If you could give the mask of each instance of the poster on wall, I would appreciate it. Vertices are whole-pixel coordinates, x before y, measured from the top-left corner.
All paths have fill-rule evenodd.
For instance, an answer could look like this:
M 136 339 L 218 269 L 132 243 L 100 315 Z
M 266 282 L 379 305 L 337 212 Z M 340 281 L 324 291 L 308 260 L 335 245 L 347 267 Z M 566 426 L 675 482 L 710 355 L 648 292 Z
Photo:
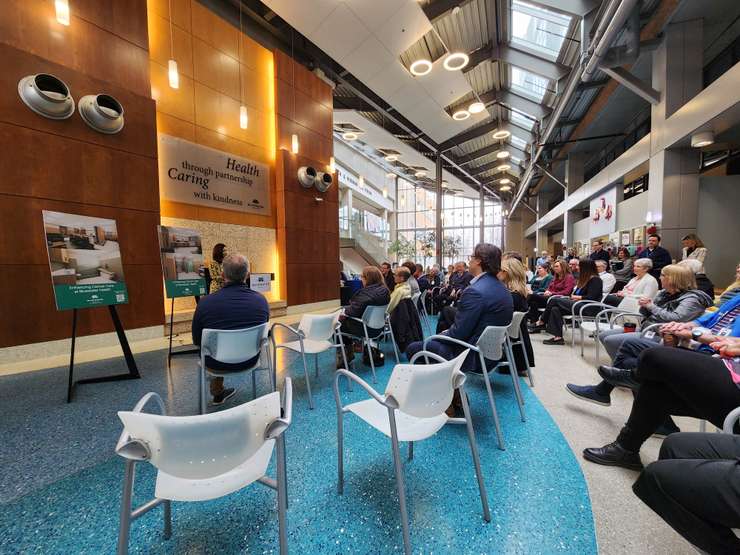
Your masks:
M 47 250 L 57 310 L 63 310 L 120 304 L 128 303 L 128 295 L 123 273 L 116 220 L 43 210 L 42 212 Z
M 629 231 L 623 231 L 621 232 L 621 236 L 620 245 L 623 246 L 628 246 L 631 242 L 631 232 Z
M 634 245 L 638 247 L 644 247 L 644 227 L 640 226 L 635 228 L 632 230 L 633 240 Z
M 201 269 L 203 265 L 203 258 L 201 236 L 199 232 L 192 229 L 159 225 L 158 230 L 161 260 L 167 298 L 206 295 L 206 281 L 201 274 Z
M 589 216 L 590 218 L 590 236 L 593 238 L 610 234 L 616 232 L 616 188 L 614 187 L 604 192 L 591 200 Z
M 206 207 L 253 213 L 270 216 L 269 167 L 260 163 L 164 134 L 158 134 L 158 144 L 159 184 L 161 197 L 167 200 Z

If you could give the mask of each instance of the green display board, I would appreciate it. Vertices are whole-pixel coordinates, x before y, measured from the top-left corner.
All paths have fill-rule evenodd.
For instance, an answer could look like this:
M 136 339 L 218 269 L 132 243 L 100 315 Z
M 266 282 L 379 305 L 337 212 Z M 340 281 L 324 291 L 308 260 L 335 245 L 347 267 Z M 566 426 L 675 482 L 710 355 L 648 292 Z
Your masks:
M 158 230 L 162 267 L 167 298 L 194 296 L 201 296 L 206 294 L 206 283 L 201 274 L 203 259 L 200 233 L 192 229 L 159 225 Z
M 42 214 L 50 268 L 57 310 L 63 310 L 122 304 L 128 303 L 128 294 L 125 282 L 119 245 L 119 238 L 115 220 L 43 210 Z

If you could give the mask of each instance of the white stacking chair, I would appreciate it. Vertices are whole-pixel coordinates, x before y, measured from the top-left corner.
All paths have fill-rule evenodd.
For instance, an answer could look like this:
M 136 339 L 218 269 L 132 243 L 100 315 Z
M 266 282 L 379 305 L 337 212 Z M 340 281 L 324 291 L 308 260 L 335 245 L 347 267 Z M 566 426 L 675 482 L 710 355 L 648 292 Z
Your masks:
M 345 350 L 338 332 L 339 311 L 329 314 L 303 314 L 297 329 L 282 323 L 273 323 L 270 333 L 273 356 L 272 360 L 273 374 L 273 383 L 277 383 L 277 349 L 286 349 L 301 354 L 303 364 L 310 409 L 315 409 L 312 397 L 306 354 L 314 355 L 315 375 L 318 379 L 318 355 L 330 349 L 337 349 L 341 351 L 346 369 L 347 361 Z M 275 337 L 275 331 L 278 327 L 284 329 L 297 338 L 292 341 L 278 343 Z
M 252 372 L 252 396 L 256 399 L 256 370 L 263 369 L 267 371 L 271 382 L 271 390 L 275 389 L 269 354 L 265 357 L 268 361 L 265 366 L 263 359 L 263 347 L 267 346 L 269 329 L 268 324 L 267 323 L 245 329 L 231 330 L 203 329 L 200 352 L 199 385 L 199 414 L 205 414 L 207 410 L 207 389 L 206 384 L 208 376 L 222 377 L 244 372 Z M 225 372 L 207 368 L 205 360 L 207 356 L 219 362 L 232 364 L 236 364 L 248 361 L 253 358 L 259 356 L 257 362 L 252 366 L 236 372 L 231 371 Z
M 292 421 L 292 388 L 290 378 L 285 379 L 282 398 L 278 392 L 273 392 L 244 404 L 214 414 L 191 416 L 167 416 L 161 397 L 155 393 L 148 393 L 136 405 L 132 411 L 117 412 L 124 426 L 116 448 L 116 453 L 125 459 L 124 479 L 117 553 L 121 555 L 127 553 L 131 522 L 159 505 L 164 505 L 164 534 L 167 539 L 171 536 L 171 501 L 205 501 L 225 496 L 257 482 L 277 491 L 280 554 L 287 555 L 287 496 L 285 446 L 284 434 Z M 153 499 L 134 509 L 132 505 L 135 471 L 135 464 L 144 462 L 152 464 L 158 471 Z M 275 447 L 277 447 L 276 478 L 267 478 L 266 473 Z M 157 402 L 161 414 L 144 413 L 143 409 L 151 399 Z
M 582 306 L 580 310 L 582 311 L 587 307 L 606 307 L 591 319 L 583 321 L 580 326 L 581 330 L 580 336 L 581 350 L 581 356 L 584 356 L 585 333 L 593 334 L 595 349 L 595 356 L 597 368 L 600 362 L 600 347 L 599 334 L 603 331 L 614 328 L 614 325 L 620 321 L 624 322 L 628 317 L 637 319 L 638 323 L 645 318 L 642 314 L 621 309 L 602 303 L 593 303 Z
M 603 299 L 607 296 L 602 294 L 602 301 L 600 302 L 585 299 L 577 301 L 574 303 L 571 309 L 571 314 L 567 314 L 563 315 L 564 324 L 569 324 L 571 328 L 571 347 L 575 348 L 576 327 L 585 322 L 594 320 L 596 316 L 590 316 L 584 315 L 580 309 L 586 305 L 591 305 L 595 303 L 600 305 L 609 306 L 604 304 Z
M 453 360 L 447 361 L 435 354 L 422 351 L 413 358 L 410 364 L 396 364 L 383 396 L 358 376 L 346 370 L 338 370 L 335 377 L 334 390 L 337 408 L 338 440 L 338 493 L 343 495 L 344 483 L 343 440 L 343 418 L 346 413 L 352 413 L 391 439 L 391 445 L 398 492 L 405 554 L 411 555 L 411 544 L 402 465 L 399 442 L 408 441 L 408 459 L 413 460 L 413 443 L 427 439 L 434 435 L 448 422 L 465 423 L 480 493 L 484 520 L 490 522 L 490 512 L 467 397 L 463 388 L 465 376 L 460 370 L 468 351 L 464 352 Z M 338 383 L 341 375 L 356 382 L 370 394 L 370 399 L 343 406 L 340 397 Z M 464 415 L 464 419 L 450 419 L 445 412 L 452 400 L 455 388 L 460 392 Z M 421 356 L 432 358 L 438 363 L 423 365 L 412 364 Z
M 533 377 L 531 368 L 531 364 L 528 357 L 526 346 L 523 339 L 521 331 L 521 325 L 527 313 L 523 312 L 513 312 L 512 323 L 508 326 L 507 337 L 512 350 L 514 345 L 519 345 L 522 350 L 526 368 L 527 377 L 529 378 L 530 386 L 534 387 Z
M 371 348 L 373 343 L 373 339 L 379 341 L 387 335 L 390 335 L 397 363 L 399 363 L 400 359 L 397 346 L 387 311 L 388 304 L 380 306 L 367 306 L 365 309 L 361 318 L 347 317 L 362 324 L 363 330 L 363 336 L 357 336 L 344 332 L 339 332 L 341 336 L 362 341 L 364 346 L 367 350 L 370 361 L 373 377 L 373 383 L 377 383 L 376 371 Z M 381 330 L 374 336 L 370 338 L 369 329 L 374 329 Z
M 425 291 L 419 294 L 418 299 L 414 297 L 414 302 L 417 309 L 419 313 L 422 326 L 425 326 L 430 329 L 431 327 L 431 323 L 428 312 L 426 308 L 426 301 L 428 296 L 431 290 L 427 289 Z
M 477 353 L 482 371 L 482 376 L 486 387 L 500 449 L 505 449 L 504 442 L 490 381 L 489 372 L 485 363 L 486 359 L 493 361 L 499 361 L 492 371 L 501 366 L 508 366 L 519 407 L 522 423 L 526 420 L 524 409 L 524 403 L 519 384 L 519 379 L 515 365 L 510 343 L 508 339 L 508 326 L 487 326 L 479 338 L 475 345 L 444 335 L 434 335 L 424 339 L 423 350 L 427 350 L 428 343 L 433 340 L 455 344 Z

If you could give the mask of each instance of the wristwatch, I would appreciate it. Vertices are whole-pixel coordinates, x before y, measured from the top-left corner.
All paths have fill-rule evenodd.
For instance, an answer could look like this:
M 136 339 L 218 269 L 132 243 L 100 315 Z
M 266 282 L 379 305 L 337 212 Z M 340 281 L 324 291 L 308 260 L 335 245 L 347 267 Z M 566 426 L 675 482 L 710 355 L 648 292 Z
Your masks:
M 692 329 L 692 339 L 697 342 L 702 335 L 712 333 L 710 332 L 712 331 L 707 328 L 703 327 L 697 327 Z

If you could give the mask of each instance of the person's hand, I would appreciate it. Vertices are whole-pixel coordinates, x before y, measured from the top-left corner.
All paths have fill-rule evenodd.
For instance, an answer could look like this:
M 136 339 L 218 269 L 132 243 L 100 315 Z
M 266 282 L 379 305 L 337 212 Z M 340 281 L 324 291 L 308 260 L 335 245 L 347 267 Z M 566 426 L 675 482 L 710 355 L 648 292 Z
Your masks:
M 580 295 L 571 295 L 571 299 L 574 301 L 579 301 L 583 299 L 584 298 Z
M 547 290 L 543 293 L 543 296 L 548 297 L 552 295 L 553 293 L 551 291 Z
M 644 307 L 648 307 L 652 305 L 653 304 L 652 300 L 648 297 L 641 297 L 638 301 L 639 306 Z
M 693 329 L 694 325 L 692 323 L 672 322 L 664 324 L 660 327 L 660 333 L 675 333 L 676 331 L 689 330 L 689 331 Z
M 719 353 L 723 357 L 728 358 L 740 356 L 740 339 L 733 337 L 723 337 L 721 338 L 715 338 L 716 340 L 710 343 L 710 347 Z
M 617 292 L 616 295 L 620 297 L 624 297 L 625 295 L 624 291 L 621 290 Z

